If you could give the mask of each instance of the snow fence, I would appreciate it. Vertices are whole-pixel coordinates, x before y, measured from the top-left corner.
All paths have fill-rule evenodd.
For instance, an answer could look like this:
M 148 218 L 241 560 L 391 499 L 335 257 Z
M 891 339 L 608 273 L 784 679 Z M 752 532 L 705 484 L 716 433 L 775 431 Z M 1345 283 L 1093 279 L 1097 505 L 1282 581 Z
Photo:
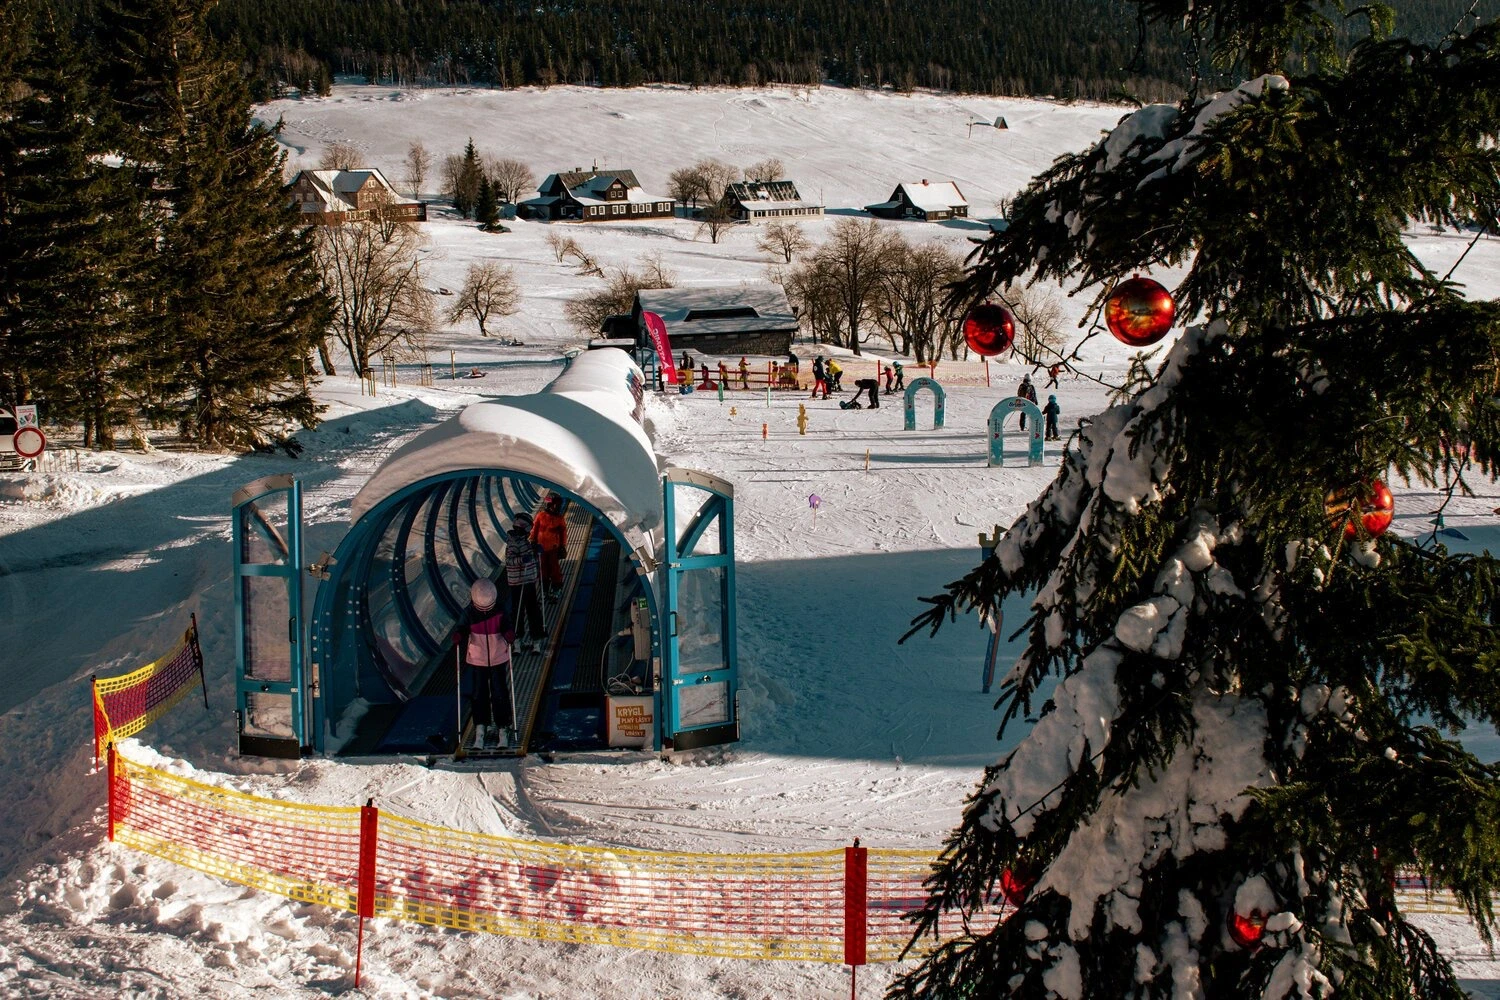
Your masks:
M 110 840 L 225 880 L 356 915 L 408 921 L 460 930 L 572 943 L 608 945 L 696 955 L 857 965 L 898 960 L 912 935 L 902 916 L 925 902 L 923 883 L 936 857 L 932 851 L 852 848 L 785 854 L 691 854 L 538 842 L 448 829 L 365 807 L 316 806 L 253 796 L 136 763 L 110 747 L 108 754 Z

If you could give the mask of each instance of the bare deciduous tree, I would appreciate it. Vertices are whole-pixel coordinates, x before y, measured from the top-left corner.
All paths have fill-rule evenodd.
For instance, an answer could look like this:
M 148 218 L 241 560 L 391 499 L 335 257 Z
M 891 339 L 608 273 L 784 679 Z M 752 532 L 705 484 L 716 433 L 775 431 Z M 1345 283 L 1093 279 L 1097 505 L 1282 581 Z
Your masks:
M 721 201 L 705 208 L 699 217 L 699 223 L 694 237 L 706 235 L 712 244 L 717 244 L 724 235 L 733 227 L 740 223 Z
M 769 268 L 770 279 L 782 286 L 797 313 L 800 325 L 805 326 L 815 342 L 843 343 L 847 338 L 843 333 L 845 316 L 836 293 L 836 281 L 827 263 L 814 256 L 805 259 L 795 266 L 788 268 Z
M 717 202 L 721 200 L 728 185 L 740 179 L 740 168 L 709 158 L 698 161 L 695 167 L 703 178 L 705 191 L 704 196 L 706 201 Z
M 848 347 L 856 355 L 860 354 L 862 328 L 880 315 L 885 290 L 884 281 L 888 271 L 900 257 L 902 242 L 896 234 L 872 219 L 864 222 L 847 218 L 837 221 L 830 231 L 829 238 L 813 255 L 816 266 L 813 276 L 832 283 L 832 291 L 843 314 L 841 326 Z
M 357 168 L 361 163 L 364 155 L 358 147 L 350 143 L 344 142 L 333 142 L 323 150 L 319 160 L 319 168 L 329 170 L 349 170 Z
M 680 168 L 669 175 L 669 194 L 678 202 L 696 208 L 699 199 L 706 197 L 706 187 L 704 179 L 697 166 Z
M 756 248 L 763 252 L 780 256 L 784 263 L 790 263 L 794 257 L 807 251 L 812 245 L 800 226 L 792 222 L 773 222 L 766 225 L 760 232 L 756 239 Z
M 948 334 L 957 327 L 959 319 L 958 307 L 949 302 L 948 286 L 963 276 L 962 258 L 942 244 L 929 243 L 913 247 L 902 240 L 897 243 L 890 264 L 882 278 L 883 294 L 878 323 L 896 352 L 913 355 L 918 362 L 930 360 L 949 342 Z
M 535 188 L 536 178 L 530 167 L 523 162 L 513 158 L 487 159 L 485 169 L 496 192 L 502 201 L 514 204 L 522 199 L 527 192 Z
M 656 260 L 653 267 L 638 272 L 626 266 L 615 271 L 608 277 L 606 286 L 567 302 L 564 307 L 564 315 L 582 334 L 592 337 L 597 334 L 608 316 L 632 312 L 636 295 L 640 290 L 673 287 L 676 278 Z
M 482 336 L 488 338 L 487 323 L 492 316 L 513 315 L 519 308 L 520 292 L 512 269 L 493 261 L 481 261 L 470 265 L 466 274 L 465 282 L 447 316 L 448 323 L 458 323 L 471 314 L 476 320 Z
M 997 297 L 1008 305 L 1016 320 L 1015 351 L 1031 362 L 1048 364 L 1061 359 L 1060 349 L 1065 340 L 1063 308 L 1057 297 L 1048 289 L 1035 285 L 1025 286 L 1010 284 L 999 290 Z
M 410 144 L 405 158 L 406 180 L 413 198 L 420 199 L 422 187 L 432 167 L 432 157 L 420 141 L 415 141 Z
M 377 218 L 318 228 L 315 237 L 315 255 L 321 269 L 324 288 L 334 305 L 330 332 L 344 347 L 358 374 L 370 367 L 371 358 L 425 334 L 434 324 L 434 299 L 424 284 L 416 253 L 421 238 L 415 227 L 408 224 L 383 224 Z M 325 366 L 332 372 L 325 349 Z
M 781 180 L 786 176 L 785 167 L 781 159 L 771 157 L 745 167 L 743 173 L 746 180 L 761 182 L 767 182 Z

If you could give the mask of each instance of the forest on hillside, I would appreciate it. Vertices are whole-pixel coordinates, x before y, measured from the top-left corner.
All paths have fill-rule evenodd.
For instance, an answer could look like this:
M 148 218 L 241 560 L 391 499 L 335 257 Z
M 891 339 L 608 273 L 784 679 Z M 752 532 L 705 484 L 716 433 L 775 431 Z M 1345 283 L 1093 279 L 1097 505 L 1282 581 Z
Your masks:
M 1193 65 L 1207 66 L 1207 55 L 1182 44 L 1182 35 L 1140 21 L 1136 4 L 1122 0 L 889 0 L 853 4 L 843 0 L 732 0 L 724 5 L 675 0 L 222 0 L 209 23 L 221 40 L 236 42 L 255 81 L 255 97 L 263 99 L 292 88 L 325 93 L 335 75 L 351 75 L 387 85 L 567 85 L 628 86 L 651 82 L 687 85 L 834 84 L 907 90 L 922 87 L 967 92 L 1083 99 L 1177 100 Z M 1469 0 L 1405 0 L 1397 5 L 1396 33 L 1433 41 L 1451 29 L 1471 7 Z M 96 0 L 57 0 L 65 8 L 87 8 Z

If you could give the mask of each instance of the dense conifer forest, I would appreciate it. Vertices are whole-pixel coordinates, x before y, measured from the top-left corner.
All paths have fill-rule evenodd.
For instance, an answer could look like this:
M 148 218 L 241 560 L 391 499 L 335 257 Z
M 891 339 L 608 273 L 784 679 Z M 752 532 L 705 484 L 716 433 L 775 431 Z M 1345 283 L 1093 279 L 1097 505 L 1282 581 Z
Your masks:
M 222 41 L 237 41 L 255 77 L 255 96 L 265 98 L 286 87 L 325 91 L 336 73 L 401 85 L 633 85 L 650 82 L 691 85 L 836 84 L 909 90 L 918 87 L 1014 95 L 1050 95 L 1058 98 L 1176 100 L 1193 64 L 1207 65 L 1207 54 L 1182 43 L 1182 35 L 1140 22 L 1135 5 L 1121 0 L 887 0 L 877 3 L 836 0 L 735 0 L 724 5 L 685 0 L 259 0 L 223 0 L 209 23 Z M 1419 40 L 1436 40 L 1465 14 L 1469 0 L 1413 0 L 1399 4 L 1396 33 Z M 85 7 L 96 0 L 58 0 L 66 7 Z

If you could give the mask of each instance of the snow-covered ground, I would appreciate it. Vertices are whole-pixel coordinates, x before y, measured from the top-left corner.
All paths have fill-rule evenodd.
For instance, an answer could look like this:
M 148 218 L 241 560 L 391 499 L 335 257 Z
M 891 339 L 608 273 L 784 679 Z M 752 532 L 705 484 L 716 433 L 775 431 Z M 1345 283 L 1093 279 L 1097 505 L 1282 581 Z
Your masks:
M 300 459 L 165 451 L 85 455 L 79 471 L 0 477 L 0 769 L 8 775 L 0 795 L 0 996 L 237 997 L 351 995 L 355 922 L 338 914 L 233 886 L 104 842 L 102 775 L 92 773 L 87 676 L 120 673 L 165 650 L 196 611 L 207 661 L 210 711 L 189 701 L 145 733 L 130 753 L 254 793 L 347 806 L 372 798 L 384 809 L 456 828 L 606 845 L 698 851 L 783 851 L 847 845 L 938 848 L 984 765 L 998 756 L 992 698 L 979 692 L 984 635 L 972 619 L 896 645 L 919 601 L 976 562 L 978 533 L 1009 522 L 1051 477 L 1059 451 L 1049 443 L 1047 467 L 986 468 L 984 418 L 1024 370 L 1017 364 L 993 364 L 994 387 L 951 386 L 945 430 L 902 431 L 900 407 L 841 412 L 833 402 L 697 394 L 652 399 L 649 416 L 663 458 L 722 476 L 736 485 L 743 742 L 663 760 L 645 752 L 530 759 L 481 771 L 432 770 L 400 761 L 360 766 L 240 758 L 233 750 L 233 639 L 228 514 L 230 493 L 253 478 L 288 471 L 303 479 L 309 552 L 334 548 L 346 527 L 350 499 L 393 446 L 482 396 L 535 392 L 558 371 L 557 354 L 582 340 L 562 319 L 562 302 L 594 283 L 550 258 L 545 226 L 512 222 L 512 234 L 484 236 L 467 223 L 439 218 L 426 228 L 433 286 L 457 287 L 467 261 L 493 256 L 515 266 L 525 302 L 501 329 L 528 346 L 503 348 L 467 328 L 445 330 L 433 347 L 439 375 L 431 388 L 404 382 L 372 399 L 342 376 L 320 386 L 330 410 Z M 835 90 L 412 92 L 340 87 L 331 100 L 277 102 L 264 113 L 285 118 L 285 142 L 310 164 L 328 141 L 354 141 L 395 179 L 408 142 L 456 152 L 471 133 L 482 151 L 526 159 L 539 173 L 594 162 L 635 169 L 648 189 L 662 190 L 669 171 L 708 154 L 737 164 L 779 155 L 805 193 L 840 211 L 885 198 L 899 179 L 957 179 L 979 217 L 1059 153 L 1084 146 L 1122 114 L 1118 108 L 926 95 L 893 97 Z M 743 962 L 524 941 L 373 921 L 366 939 L 363 995 L 386 997 L 846 997 L 848 970 L 801 963 Z M 690 221 L 569 227 L 566 232 L 613 264 L 656 253 L 687 282 L 760 278 L 765 262 L 743 230 L 716 246 L 694 239 Z M 1481 996 L 1500 996 L 1500 968 L 1461 920 L 1433 916 L 1426 922 Z M 1478 497 L 1451 505 L 1446 522 L 1494 548 L 1500 488 L 1480 483 Z M 1500 291 L 1500 252 L 1483 240 L 1453 275 L 1484 297 Z M 1089 378 L 1065 378 L 1057 391 L 1065 425 L 1104 406 L 1106 389 Z M 1429 532 L 1432 494 L 1398 489 L 1398 532 Z M 1412 239 L 1428 262 L 1445 271 L 1468 243 L 1457 234 L 1421 233 Z M 1128 357 L 1109 338 L 1093 340 L 1084 374 L 1117 380 Z M 945 239 L 960 247 L 983 230 L 970 223 L 901 226 L 909 239 Z M 878 996 L 892 970 L 873 966 L 860 974 L 860 997 Z M 445 378 L 449 349 L 459 367 L 491 365 L 482 382 Z M 1489 760 L 1500 756 L 1494 732 L 1474 732 L 1472 745 Z M 1005 114 L 1009 132 L 966 126 Z M 809 407 L 806 437 L 794 426 L 799 402 Z

